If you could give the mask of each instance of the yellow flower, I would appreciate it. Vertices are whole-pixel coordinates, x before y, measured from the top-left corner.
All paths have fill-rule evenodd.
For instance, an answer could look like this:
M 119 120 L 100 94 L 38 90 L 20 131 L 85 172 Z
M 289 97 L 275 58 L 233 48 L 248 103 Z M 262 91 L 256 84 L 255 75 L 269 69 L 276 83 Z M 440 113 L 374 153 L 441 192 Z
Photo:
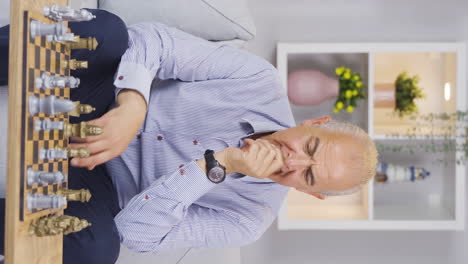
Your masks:
M 343 76 L 344 76 L 344 79 L 349 80 L 351 77 L 351 73 L 348 71 L 346 71 Z
M 346 98 L 348 99 L 352 97 L 353 93 L 351 90 L 346 90 L 345 95 Z
M 363 82 L 359 81 L 357 82 L 356 83 L 356 87 L 358 88 L 362 87 L 362 83 Z
M 336 109 L 340 110 L 341 109 L 342 109 L 344 105 L 343 102 L 339 101 L 336 103 Z
M 353 90 L 352 93 L 353 96 L 357 96 L 358 95 L 358 91 L 357 90 Z
M 340 111 L 336 108 L 334 108 L 333 112 L 336 113 L 338 113 Z
M 352 113 L 354 111 L 354 107 L 350 105 L 347 107 L 347 111 L 350 113 Z
M 338 67 L 337 69 L 336 67 L 335 73 L 340 76 L 344 71 L 344 67 Z
M 353 80 L 356 81 L 360 80 L 360 79 L 359 75 L 355 74 L 353 77 Z

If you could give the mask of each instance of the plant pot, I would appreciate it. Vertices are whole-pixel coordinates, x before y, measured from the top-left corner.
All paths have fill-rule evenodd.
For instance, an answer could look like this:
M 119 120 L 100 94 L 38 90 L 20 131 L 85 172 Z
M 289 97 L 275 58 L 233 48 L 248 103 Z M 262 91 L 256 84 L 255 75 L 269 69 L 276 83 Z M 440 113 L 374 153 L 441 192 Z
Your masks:
M 291 103 L 298 105 L 317 105 L 325 101 L 338 96 L 339 90 L 339 83 L 337 79 L 331 78 L 319 71 L 313 70 L 300 70 L 289 73 L 288 77 L 288 96 Z
M 374 87 L 374 105 L 375 107 L 386 108 L 395 108 L 395 85 L 392 83 L 376 83 Z

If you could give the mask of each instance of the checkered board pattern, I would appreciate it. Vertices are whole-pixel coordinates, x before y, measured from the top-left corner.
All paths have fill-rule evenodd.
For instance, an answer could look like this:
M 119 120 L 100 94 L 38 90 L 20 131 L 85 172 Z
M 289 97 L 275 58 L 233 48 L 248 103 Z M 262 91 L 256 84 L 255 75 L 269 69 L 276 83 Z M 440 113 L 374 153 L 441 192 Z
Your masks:
M 22 157 L 23 164 L 22 168 L 20 194 L 20 221 L 25 221 L 35 219 L 52 213 L 59 212 L 64 208 L 51 210 L 35 209 L 31 211 L 27 209 L 27 196 L 31 193 L 54 194 L 59 190 L 67 188 L 67 180 L 62 184 L 39 185 L 27 186 L 27 170 L 30 168 L 37 170 L 48 172 L 53 172 L 60 171 L 68 178 L 68 159 L 52 160 L 40 160 L 39 155 L 41 148 L 67 147 L 68 141 L 61 130 L 39 131 L 35 131 L 35 120 L 68 121 L 69 119 L 68 114 L 63 114 L 56 116 L 47 116 L 42 113 L 31 116 L 28 108 L 29 100 L 29 96 L 34 95 L 41 98 L 51 95 L 64 99 L 70 99 L 70 88 L 37 89 L 35 86 L 35 79 L 45 72 L 50 75 L 57 76 L 70 76 L 70 70 L 61 68 L 61 62 L 70 59 L 70 50 L 66 45 L 47 41 L 45 36 L 31 39 L 29 30 L 31 21 L 35 20 L 48 23 L 55 23 L 55 22 L 35 13 L 25 11 L 24 16 L 24 45 L 23 50 L 24 54 L 23 69 L 23 106 Z

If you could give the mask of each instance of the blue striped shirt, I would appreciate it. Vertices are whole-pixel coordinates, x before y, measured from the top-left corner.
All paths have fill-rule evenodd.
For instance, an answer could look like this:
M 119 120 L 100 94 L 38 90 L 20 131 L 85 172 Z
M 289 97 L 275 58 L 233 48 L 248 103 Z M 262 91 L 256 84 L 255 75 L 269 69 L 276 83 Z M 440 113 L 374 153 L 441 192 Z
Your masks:
M 148 102 L 148 112 L 143 126 L 123 154 L 107 163 L 107 167 L 116 187 L 122 211 L 114 218 L 121 237 L 121 242 L 129 248 L 141 252 L 184 247 L 233 247 L 243 245 L 258 239 L 275 218 L 288 189 L 268 179 L 262 180 L 235 173 L 229 174 L 224 182 L 217 184 L 210 182 L 194 160 L 202 158 L 206 148 L 218 151 L 230 146 L 241 147 L 243 138 L 257 133 L 282 130 L 295 125 L 286 94 L 282 90 L 277 70 L 264 59 L 234 47 L 213 43 L 158 23 L 142 23 L 128 27 L 129 37 L 129 48 L 123 56 L 114 83 L 118 91 L 124 88 L 138 90 Z

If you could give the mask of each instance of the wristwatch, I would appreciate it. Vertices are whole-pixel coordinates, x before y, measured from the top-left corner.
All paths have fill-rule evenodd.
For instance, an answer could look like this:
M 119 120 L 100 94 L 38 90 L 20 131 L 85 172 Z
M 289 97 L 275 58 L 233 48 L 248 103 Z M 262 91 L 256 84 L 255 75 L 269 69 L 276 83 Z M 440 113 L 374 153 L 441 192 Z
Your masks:
M 210 181 L 214 183 L 218 184 L 224 181 L 226 177 L 226 168 L 223 166 L 215 159 L 213 150 L 207 149 L 205 152 L 204 157 L 206 162 L 206 166 L 207 176 Z

